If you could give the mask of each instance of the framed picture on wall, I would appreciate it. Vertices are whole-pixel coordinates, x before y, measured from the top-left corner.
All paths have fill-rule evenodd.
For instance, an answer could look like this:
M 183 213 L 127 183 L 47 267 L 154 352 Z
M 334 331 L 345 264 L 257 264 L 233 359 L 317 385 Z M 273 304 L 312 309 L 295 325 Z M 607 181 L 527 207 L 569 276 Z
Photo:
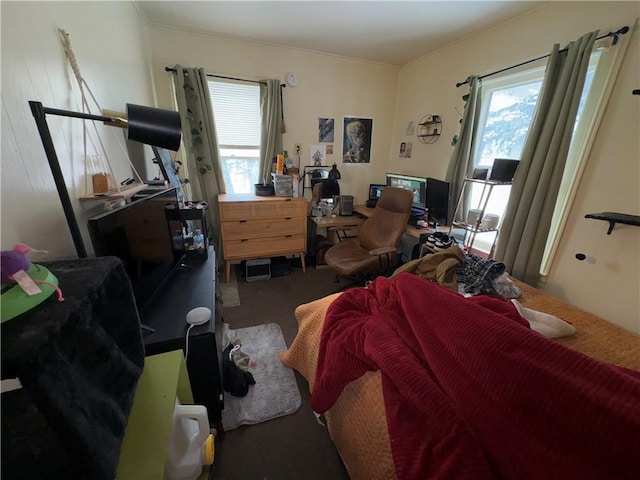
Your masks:
M 371 159 L 371 145 L 372 137 L 373 119 L 369 118 L 351 117 L 344 117 L 343 146 L 343 163 L 370 163 Z
M 318 141 L 330 143 L 334 142 L 334 118 L 318 118 Z
M 325 145 L 310 145 L 310 157 L 309 166 L 321 166 L 325 164 L 326 152 Z

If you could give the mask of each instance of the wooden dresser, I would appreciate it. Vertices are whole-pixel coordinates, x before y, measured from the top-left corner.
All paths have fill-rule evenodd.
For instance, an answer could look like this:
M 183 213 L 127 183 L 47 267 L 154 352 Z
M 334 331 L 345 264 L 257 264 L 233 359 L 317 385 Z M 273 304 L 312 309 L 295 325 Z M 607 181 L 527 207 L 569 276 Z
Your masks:
M 220 194 L 218 198 L 224 258 L 226 266 L 226 282 L 230 280 L 231 262 L 283 255 L 300 255 L 302 267 L 306 273 L 305 258 L 307 237 L 306 233 L 307 217 L 307 200 L 303 197 L 294 197 L 256 196 L 252 194 Z

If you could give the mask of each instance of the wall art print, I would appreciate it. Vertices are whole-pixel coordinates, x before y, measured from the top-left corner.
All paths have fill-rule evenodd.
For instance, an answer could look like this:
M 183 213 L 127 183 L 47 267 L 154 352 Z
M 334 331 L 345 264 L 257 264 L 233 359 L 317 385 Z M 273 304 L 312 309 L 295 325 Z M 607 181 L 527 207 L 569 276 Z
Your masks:
M 321 142 L 331 143 L 334 142 L 334 118 L 318 118 L 318 141 Z
M 369 118 L 349 117 L 344 117 L 343 146 L 343 163 L 370 163 L 371 159 L 371 147 L 372 137 L 373 119 Z

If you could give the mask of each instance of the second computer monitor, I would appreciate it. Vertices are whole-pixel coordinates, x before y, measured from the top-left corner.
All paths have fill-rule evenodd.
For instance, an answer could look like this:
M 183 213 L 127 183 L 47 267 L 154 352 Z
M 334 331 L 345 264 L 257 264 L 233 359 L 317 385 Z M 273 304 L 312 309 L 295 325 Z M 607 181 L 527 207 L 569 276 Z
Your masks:
M 391 173 L 386 173 L 387 186 L 388 186 L 406 189 L 412 191 L 413 197 L 412 207 L 415 209 L 425 210 L 427 208 L 426 204 L 427 192 L 427 178 Z
M 432 178 L 427 178 L 426 197 L 426 206 L 428 210 L 430 221 L 435 221 L 441 225 L 447 225 L 448 220 L 449 200 L 449 183 L 445 181 L 439 180 Z

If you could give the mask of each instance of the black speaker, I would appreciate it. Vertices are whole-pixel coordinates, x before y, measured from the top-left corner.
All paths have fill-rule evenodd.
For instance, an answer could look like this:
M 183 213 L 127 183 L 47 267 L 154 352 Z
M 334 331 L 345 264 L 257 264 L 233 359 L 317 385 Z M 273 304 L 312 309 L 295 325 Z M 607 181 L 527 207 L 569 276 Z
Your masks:
M 348 216 L 353 214 L 354 197 L 350 195 L 340 195 L 339 200 L 339 214 L 342 216 Z

